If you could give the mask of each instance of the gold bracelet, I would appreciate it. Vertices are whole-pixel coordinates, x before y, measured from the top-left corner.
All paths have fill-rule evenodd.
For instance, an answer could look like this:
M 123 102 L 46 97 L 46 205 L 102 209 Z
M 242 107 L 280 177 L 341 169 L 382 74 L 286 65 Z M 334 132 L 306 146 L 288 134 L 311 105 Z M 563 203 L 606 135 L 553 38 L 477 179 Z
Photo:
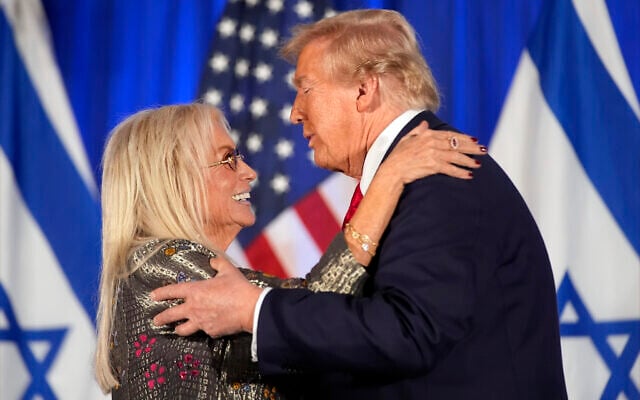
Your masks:
M 376 253 L 377 243 L 373 242 L 369 236 L 365 234 L 362 234 L 356 231 L 354 227 L 347 223 L 345 226 L 345 235 L 350 235 L 359 245 L 362 250 L 366 252 L 372 256 L 375 256 Z

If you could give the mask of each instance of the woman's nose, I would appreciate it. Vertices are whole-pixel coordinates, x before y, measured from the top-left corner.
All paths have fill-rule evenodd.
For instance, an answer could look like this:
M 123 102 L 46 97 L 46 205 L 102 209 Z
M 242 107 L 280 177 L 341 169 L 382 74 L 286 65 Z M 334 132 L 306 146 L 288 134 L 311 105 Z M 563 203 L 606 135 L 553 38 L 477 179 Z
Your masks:
M 239 171 L 241 174 L 242 179 L 246 179 L 250 182 L 254 181 L 257 177 L 256 171 L 243 159 L 238 161 L 239 167 Z

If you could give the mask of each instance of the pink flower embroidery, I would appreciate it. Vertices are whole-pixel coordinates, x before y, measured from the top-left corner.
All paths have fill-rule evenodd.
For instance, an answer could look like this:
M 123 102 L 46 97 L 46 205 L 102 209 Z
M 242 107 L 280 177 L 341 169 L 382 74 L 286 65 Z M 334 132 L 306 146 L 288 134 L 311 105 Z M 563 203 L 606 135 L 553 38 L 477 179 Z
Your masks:
M 149 353 L 153 345 L 156 341 L 156 338 L 151 337 L 148 341 L 148 336 L 145 334 L 139 334 L 139 341 L 134 342 L 134 347 L 136 348 L 135 353 L 136 357 L 140 357 L 143 353 Z
M 145 377 L 147 380 L 147 384 L 150 389 L 154 389 L 157 385 L 161 385 L 166 383 L 166 378 L 163 376 L 167 369 L 163 366 L 160 366 L 156 363 L 151 363 L 149 370 L 145 371 Z
M 199 369 L 200 361 L 194 358 L 192 354 L 189 353 L 184 355 L 182 360 L 177 360 L 176 364 L 179 369 L 179 376 L 182 380 L 186 380 L 190 377 L 197 377 L 200 373 Z

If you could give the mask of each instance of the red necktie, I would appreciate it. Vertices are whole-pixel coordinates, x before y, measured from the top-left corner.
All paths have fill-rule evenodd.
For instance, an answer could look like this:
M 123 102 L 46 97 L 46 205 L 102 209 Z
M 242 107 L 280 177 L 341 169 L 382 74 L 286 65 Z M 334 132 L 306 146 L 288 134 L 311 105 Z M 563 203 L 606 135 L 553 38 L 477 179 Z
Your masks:
M 355 189 L 348 209 L 344 218 L 342 228 L 344 229 L 345 225 L 350 221 L 354 214 L 359 204 L 363 197 L 360 187 L 359 182 Z

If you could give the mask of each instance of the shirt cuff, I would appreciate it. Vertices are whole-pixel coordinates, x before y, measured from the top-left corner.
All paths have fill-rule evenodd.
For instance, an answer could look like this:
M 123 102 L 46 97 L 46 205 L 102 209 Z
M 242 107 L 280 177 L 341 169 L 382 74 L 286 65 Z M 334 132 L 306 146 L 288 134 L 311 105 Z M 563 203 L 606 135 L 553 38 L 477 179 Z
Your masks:
M 258 362 L 257 343 L 257 334 L 259 315 L 261 307 L 265 297 L 272 288 L 266 287 L 261 293 L 256 303 L 254 311 L 253 320 L 253 325 L 251 347 L 251 358 L 253 362 Z

